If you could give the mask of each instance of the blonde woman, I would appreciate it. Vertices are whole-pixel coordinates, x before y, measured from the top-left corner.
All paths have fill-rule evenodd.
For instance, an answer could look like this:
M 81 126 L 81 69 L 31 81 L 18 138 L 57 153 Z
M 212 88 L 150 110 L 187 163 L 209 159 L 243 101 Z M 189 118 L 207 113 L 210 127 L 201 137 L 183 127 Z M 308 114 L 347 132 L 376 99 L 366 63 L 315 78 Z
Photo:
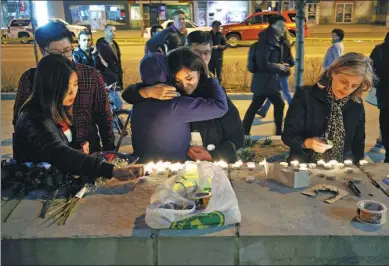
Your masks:
M 319 159 L 343 161 L 345 159 L 352 159 L 355 163 L 364 157 L 365 129 L 365 113 L 361 98 L 362 92 L 372 89 L 375 78 L 370 59 L 359 53 L 348 53 L 335 60 L 320 76 L 317 83 L 310 87 L 306 87 L 296 93 L 287 114 L 282 139 L 285 144 L 290 147 L 290 153 L 289 160 L 298 160 L 302 162 L 314 162 Z

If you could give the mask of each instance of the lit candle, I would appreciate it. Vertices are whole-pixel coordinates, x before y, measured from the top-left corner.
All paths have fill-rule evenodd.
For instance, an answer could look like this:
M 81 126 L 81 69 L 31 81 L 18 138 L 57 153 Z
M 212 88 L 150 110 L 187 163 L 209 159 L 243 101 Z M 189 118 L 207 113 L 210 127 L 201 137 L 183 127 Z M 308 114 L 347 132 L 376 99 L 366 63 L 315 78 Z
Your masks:
M 151 174 L 154 168 L 155 168 L 155 164 L 152 162 L 148 162 L 150 163 L 146 164 L 145 169 L 145 174 Z
M 334 166 L 336 166 L 338 162 L 337 160 L 330 160 L 329 163 Z
M 317 167 L 318 166 L 314 163 L 309 163 L 308 166 L 309 168 L 313 169 Z
M 307 164 L 303 163 L 299 165 L 301 168 L 306 168 L 309 166 Z
M 308 171 L 308 168 L 306 167 L 301 167 L 301 166 L 300 164 L 299 171 Z
M 334 166 L 330 163 L 324 163 L 324 165 L 323 165 L 325 169 L 332 169 L 333 167 Z
M 345 165 L 343 164 L 345 163 L 337 163 L 336 166 L 337 169 L 343 169 Z
M 175 164 L 171 164 L 170 167 L 170 171 L 173 173 L 177 173 L 183 166 L 182 164 L 178 163 L 173 163 Z
M 296 160 L 292 161 L 289 163 L 294 167 L 298 167 L 299 166 L 299 162 Z
M 255 167 L 256 167 L 254 162 L 247 162 L 246 164 L 248 169 L 249 168 L 251 170 L 255 169 Z
M 218 162 L 215 162 L 215 165 L 217 165 L 221 167 L 223 169 L 227 169 L 228 168 L 228 164 L 224 161 L 222 160 Z
M 349 166 L 353 165 L 353 161 L 351 160 L 344 160 L 344 164 L 347 166 Z
M 317 163 L 318 166 L 324 166 L 325 162 L 325 161 L 321 159 L 322 160 L 318 160 Z
M 368 161 L 366 160 L 360 160 L 359 163 L 361 166 L 368 164 Z
M 161 167 L 157 167 L 157 169 L 156 170 L 158 175 L 161 175 L 165 173 L 165 168 Z
M 283 167 L 288 167 L 288 163 L 286 162 L 282 162 L 279 164 Z
M 239 169 L 243 164 L 243 162 L 239 160 L 240 161 L 238 161 L 233 164 L 232 163 L 232 168 L 235 169 Z

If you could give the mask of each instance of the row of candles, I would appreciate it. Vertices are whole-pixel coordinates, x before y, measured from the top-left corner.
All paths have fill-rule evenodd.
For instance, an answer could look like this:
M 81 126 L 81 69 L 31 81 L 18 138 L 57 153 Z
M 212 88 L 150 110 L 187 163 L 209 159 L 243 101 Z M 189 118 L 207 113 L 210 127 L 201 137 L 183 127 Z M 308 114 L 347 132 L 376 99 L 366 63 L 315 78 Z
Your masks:
M 297 168 L 302 171 L 308 170 L 308 168 L 324 167 L 326 169 L 342 169 L 346 166 L 351 166 L 354 162 L 351 160 L 345 160 L 343 163 L 336 160 L 332 160 L 326 163 L 324 160 L 318 160 L 317 163 L 311 163 L 307 164 L 303 163 L 300 163 L 296 160 L 290 161 L 290 166 Z M 151 162 L 145 165 L 145 172 L 151 174 L 154 170 L 158 174 L 162 174 L 168 171 L 176 173 L 183 168 L 186 164 L 166 162 L 159 161 L 158 163 Z M 242 168 L 245 163 L 247 168 L 252 170 L 256 168 L 256 162 L 248 162 L 244 163 L 239 160 L 233 164 L 229 164 L 224 161 L 218 161 L 213 163 L 219 166 L 223 169 L 227 169 L 229 166 L 233 169 L 238 169 Z M 257 165 L 267 168 L 267 162 L 264 160 Z M 360 165 L 364 165 L 368 164 L 368 161 L 364 160 L 360 160 L 359 163 Z M 284 167 L 288 167 L 289 165 L 286 161 L 279 164 Z M 197 161 L 198 164 L 201 161 Z

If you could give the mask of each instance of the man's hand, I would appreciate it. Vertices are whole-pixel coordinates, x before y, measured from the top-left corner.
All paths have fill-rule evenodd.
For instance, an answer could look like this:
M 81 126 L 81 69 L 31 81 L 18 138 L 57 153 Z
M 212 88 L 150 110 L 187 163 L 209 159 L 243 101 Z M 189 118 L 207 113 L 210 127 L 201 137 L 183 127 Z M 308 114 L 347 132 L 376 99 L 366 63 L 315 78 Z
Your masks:
M 201 161 L 212 161 L 212 157 L 208 151 L 203 147 L 197 146 L 192 146 L 194 147 L 190 147 L 188 151 L 188 156 L 194 161 L 200 160 Z
M 114 167 L 113 170 L 112 174 L 112 178 L 115 178 L 121 181 L 126 181 L 130 179 L 134 179 L 142 175 L 143 175 L 143 166 L 134 164 L 136 165 L 131 165 L 131 166 L 126 168 L 122 168 Z
M 289 64 L 285 63 L 281 63 L 280 65 L 280 69 L 281 71 L 286 72 L 290 70 L 290 68 Z
M 161 100 L 170 100 L 178 96 L 178 95 L 175 88 L 169 85 L 165 84 L 155 84 L 155 85 L 147 87 L 142 88 L 139 92 L 143 98 L 151 98 Z
M 317 138 L 309 138 L 304 141 L 304 145 L 305 147 L 314 151 L 318 153 L 323 153 L 328 149 L 328 145 L 321 141 Z

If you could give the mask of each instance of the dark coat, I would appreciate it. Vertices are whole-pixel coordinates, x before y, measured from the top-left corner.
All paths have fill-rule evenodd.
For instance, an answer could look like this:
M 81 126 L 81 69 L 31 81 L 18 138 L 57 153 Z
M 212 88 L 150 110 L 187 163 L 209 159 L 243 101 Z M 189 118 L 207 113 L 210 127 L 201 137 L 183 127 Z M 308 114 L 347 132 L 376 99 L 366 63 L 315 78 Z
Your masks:
M 116 57 L 109 44 L 104 38 L 99 38 L 96 44 L 97 49 L 100 55 L 103 59 L 108 65 L 107 68 L 101 64 L 99 69 L 103 77 L 104 82 L 108 85 L 118 82 L 119 85 L 122 89 L 123 85 L 122 77 L 123 73 L 121 63 L 121 54 L 120 49 L 117 43 L 113 40 L 113 45 L 115 46 L 118 53 L 118 57 Z
M 330 113 L 331 106 L 326 97 L 324 89 L 320 89 L 317 85 L 310 87 L 304 87 L 295 94 L 286 116 L 282 138 L 283 142 L 290 147 L 290 151 L 289 160 L 297 160 L 301 162 L 310 162 L 313 154 L 312 150 L 303 149 L 303 144 L 306 138 L 320 137 L 325 133 Z M 364 158 L 365 136 L 365 112 L 363 104 L 349 100 L 342 108 L 345 132 L 344 158 L 352 158 L 354 162 L 358 162 L 359 160 Z
M 226 114 L 220 118 L 203 121 L 192 122 L 190 126 L 192 131 L 199 131 L 205 147 L 210 144 L 215 145 L 216 149 L 210 153 L 214 160 L 218 160 L 222 159 L 232 163 L 237 160 L 237 155 L 236 151 L 242 147 L 244 143 L 244 133 L 242 123 L 237 109 L 230 99 L 227 97 L 228 110 Z M 122 98 L 127 102 L 135 105 L 147 100 L 140 95 L 138 91 L 143 85 L 139 83 L 128 87 L 122 94 Z M 212 97 L 213 91 L 209 88 L 203 90 L 200 86 L 190 97 L 202 97 L 207 99 Z
M 373 50 L 370 56 L 373 62 L 373 66 L 376 74 L 379 79 L 376 85 L 376 92 L 378 107 L 381 109 L 389 109 L 389 33 L 385 37 L 385 42 L 376 46 Z
M 174 26 L 170 26 L 172 27 L 167 28 L 162 31 L 161 31 L 156 34 L 146 42 L 146 49 L 148 53 L 154 53 L 158 52 L 158 47 L 162 45 L 163 46 L 164 45 L 166 36 L 170 33 L 177 33 L 180 35 L 182 44 L 185 44 L 186 40 L 186 36 L 183 34 L 179 33 L 175 27 Z
M 80 48 L 78 48 L 78 50 L 73 52 L 73 58 L 75 62 L 93 67 L 97 69 L 101 69 L 102 66 L 99 64 L 101 64 L 100 59 L 98 52 L 97 52 L 93 54 L 92 53 L 93 50 L 89 51 L 88 54 L 83 50 Z
M 29 162 L 37 163 L 40 162 L 47 162 L 55 166 L 61 171 L 65 173 L 69 172 L 76 175 L 86 175 L 94 177 L 100 177 L 98 176 L 108 177 L 112 176 L 113 165 L 102 162 L 100 158 L 86 154 L 73 148 L 69 147 L 69 143 L 60 126 L 54 120 L 30 106 L 31 107 L 23 107 L 16 123 L 14 139 L 15 156 L 18 163 Z
M 274 31 L 272 27 L 268 27 L 267 29 L 260 33 L 258 44 L 256 45 L 255 56 L 256 72 L 252 75 L 251 91 L 257 96 L 263 94 L 271 94 L 281 90 L 279 74 L 288 75 L 288 73 L 280 70 L 279 64 L 282 62 L 287 63 L 291 66 L 294 66 L 294 61 L 290 51 L 290 46 L 286 40 L 277 41 L 274 36 Z M 288 45 L 289 49 L 285 49 Z

